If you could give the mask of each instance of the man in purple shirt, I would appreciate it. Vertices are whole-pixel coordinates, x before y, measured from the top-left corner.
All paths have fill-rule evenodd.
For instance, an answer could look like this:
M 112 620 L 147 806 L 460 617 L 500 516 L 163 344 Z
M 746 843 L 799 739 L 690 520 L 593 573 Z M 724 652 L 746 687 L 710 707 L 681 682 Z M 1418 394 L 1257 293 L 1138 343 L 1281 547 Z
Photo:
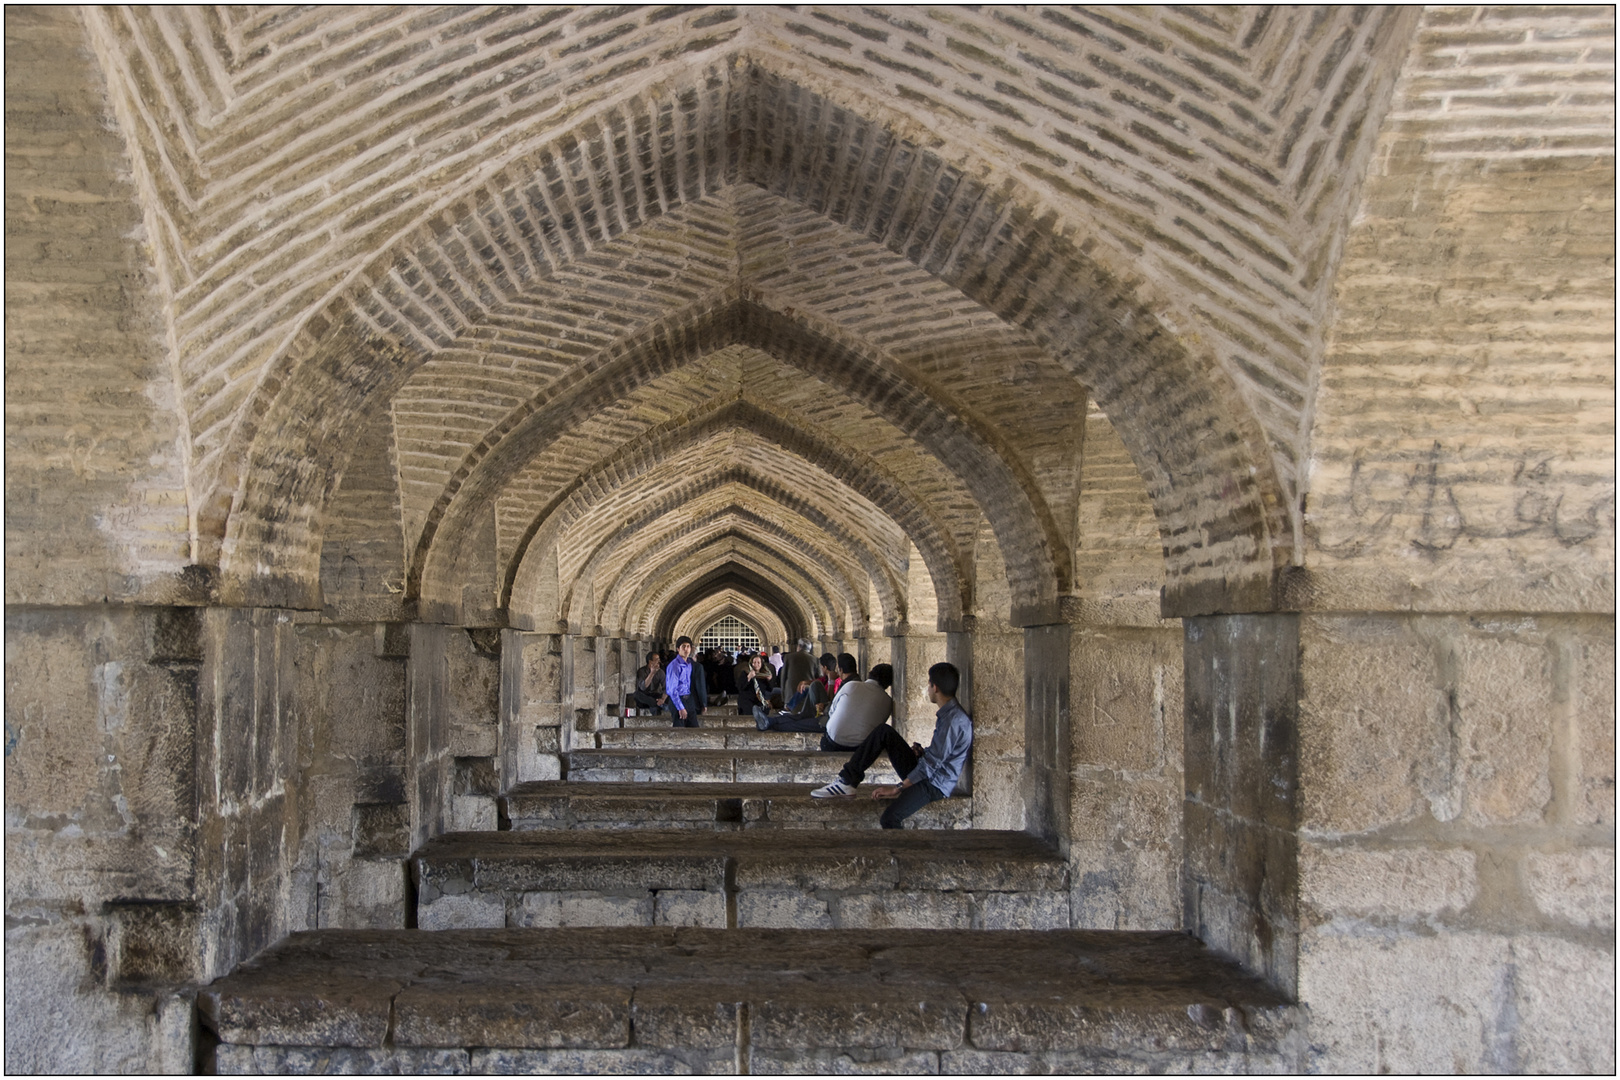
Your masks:
M 698 709 L 693 690 L 692 660 L 693 642 L 689 637 L 681 636 L 676 643 L 676 658 L 671 661 L 666 670 L 665 685 L 669 700 L 667 704 L 672 716 L 674 727 L 698 727 Z
M 951 796 L 964 768 L 973 737 L 971 719 L 955 699 L 961 676 L 953 664 L 939 663 L 929 669 L 928 697 L 938 708 L 931 745 L 925 750 L 920 744 L 907 745 L 901 735 L 889 724 L 881 724 L 866 738 L 840 771 L 839 779 L 810 793 L 813 798 L 853 797 L 867 770 L 885 751 L 902 781 L 899 785 L 875 788 L 871 797 L 895 799 L 879 818 L 884 829 L 900 829 L 904 820 L 932 801 Z

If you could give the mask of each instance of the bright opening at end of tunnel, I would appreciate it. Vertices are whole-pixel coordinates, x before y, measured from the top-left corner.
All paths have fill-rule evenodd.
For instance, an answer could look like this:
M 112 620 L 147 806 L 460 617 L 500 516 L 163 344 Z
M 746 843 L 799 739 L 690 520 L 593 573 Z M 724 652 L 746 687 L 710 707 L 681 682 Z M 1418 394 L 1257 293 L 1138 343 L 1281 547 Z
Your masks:
M 741 651 L 757 651 L 762 643 L 756 631 L 733 616 L 728 615 L 704 630 L 698 640 L 698 649 L 705 650 L 719 648 L 734 653 Z

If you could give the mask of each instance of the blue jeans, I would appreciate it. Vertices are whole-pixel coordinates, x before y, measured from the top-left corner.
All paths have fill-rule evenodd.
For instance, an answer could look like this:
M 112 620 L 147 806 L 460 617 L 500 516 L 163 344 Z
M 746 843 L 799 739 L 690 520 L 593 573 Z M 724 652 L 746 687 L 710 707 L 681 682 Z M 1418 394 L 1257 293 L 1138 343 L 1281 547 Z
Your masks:
M 881 756 L 886 753 L 897 775 L 903 780 L 916 768 L 919 759 L 917 754 L 894 727 L 886 723 L 876 728 L 856 750 L 840 772 L 840 781 L 851 787 L 857 787 L 864 778 L 866 770 Z M 899 829 L 905 819 L 929 803 L 945 796 L 924 780 L 903 790 L 884 811 L 880 819 L 881 828 Z
M 880 818 L 880 826 L 884 829 L 902 829 L 903 821 L 931 802 L 944 797 L 930 783 L 923 781 L 901 791 L 898 795 L 883 812 Z

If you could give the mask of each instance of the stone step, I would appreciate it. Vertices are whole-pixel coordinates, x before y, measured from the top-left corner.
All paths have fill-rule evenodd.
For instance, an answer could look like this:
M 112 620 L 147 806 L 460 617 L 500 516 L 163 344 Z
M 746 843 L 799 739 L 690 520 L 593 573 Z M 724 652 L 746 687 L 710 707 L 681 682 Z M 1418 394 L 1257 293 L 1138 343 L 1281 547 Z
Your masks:
M 503 798 L 502 811 L 513 830 L 566 829 L 825 829 L 830 830 L 877 829 L 881 805 L 868 798 L 820 800 L 809 798 L 809 784 L 675 784 L 537 781 L 516 786 Z M 952 798 L 933 802 L 906 821 L 906 828 L 963 829 L 972 827 L 972 799 Z
M 222 1074 L 343 1072 L 458 1073 L 1218 1073 L 1299 1072 L 1305 1067 L 1296 1006 L 1186 934 L 1162 932 L 801 931 L 617 928 L 592 930 L 318 931 L 294 934 L 199 992 L 199 1013 L 220 1041 L 203 1067 Z
M 597 744 L 600 749 L 637 749 L 670 750 L 719 749 L 817 751 L 822 734 L 768 731 L 758 731 L 751 719 L 747 728 L 639 728 L 596 731 Z
M 601 830 L 452 833 L 429 842 L 409 860 L 417 892 L 417 925 L 423 929 L 584 926 L 679 926 L 823 929 L 855 928 L 1056 929 L 1071 926 L 1067 864 L 1054 848 L 1023 832 L 976 830 L 813 831 L 792 829 L 713 831 L 687 830 Z
M 798 784 L 814 787 L 832 782 L 850 755 L 844 752 L 826 753 L 814 750 L 774 749 L 637 749 L 617 748 L 573 750 L 568 756 L 567 779 L 588 782 L 737 783 Z M 898 780 L 885 756 L 867 774 L 866 785 L 897 784 Z
M 738 715 L 733 705 L 711 709 L 699 717 L 700 728 L 683 730 L 730 729 L 757 730 L 752 715 Z M 612 722 L 616 720 L 618 729 L 652 729 L 675 730 L 668 715 L 664 713 L 644 713 L 636 715 L 615 717 L 607 717 L 604 722 L 611 729 Z

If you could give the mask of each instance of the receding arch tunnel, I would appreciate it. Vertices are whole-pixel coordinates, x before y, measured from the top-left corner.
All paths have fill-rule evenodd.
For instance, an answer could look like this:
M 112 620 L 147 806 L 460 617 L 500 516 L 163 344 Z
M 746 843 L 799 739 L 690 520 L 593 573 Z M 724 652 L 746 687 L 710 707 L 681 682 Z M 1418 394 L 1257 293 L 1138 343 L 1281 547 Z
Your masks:
M 815 6 L 11 6 L 7 8 L 6 576 L 7 1071 L 66 1073 L 323 1067 L 417 1070 L 1047 1069 L 1613 1073 L 1614 15 L 1612 7 Z M 932 995 L 901 1027 L 949 1016 L 920 1046 L 840 1031 L 782 1058 L 737 966 L 703 984 L 701 1046 L 656 1047 L 659 992 L 633 982 L 713 935 L 768 928 L 782 957 L 846 955 L 849 930 L 1057 939 L 1034 1000 Z M 733 618 L 772 646 L 889 665 L 888 715 L 908 746 L 933 734 L 935 664 L 953 663 L 974 735 L 960 785 L 907 820 L 938 836 L 882 835 L 870 802 L 810 798 L 839 768 L 812 717 L 763 719 L 732 697 L 678 732 L 648 655 Z M 232 1027 L 211 980 L 266 976 L 261 960 L 338 939 L 421 972 L 484 973 L 460 948 L 500 941 L 527 994 L 540 964 L 618 964 L 570 1019 L 611 1014 L 589 1037 L 507 1048 L 456 998 L 455 1030 L 406 1034 L 438 974 Z M 1223 1008 L 1156 979 L 1098 1005 L 1108 979 L 1076 957 L 1122 931 L 1222 971 Z M 544 875 L 622 856 L 611 877 L 508 889 L 484 857 L 537 846 Z M 363 1036 L 279 1025 L 375 1006 Z M 750 897 L 747 845 L 795 853 Z M 347 970 L 282 979 L 260 1005 Z M 1136 1020 L 1073 1027 L 1074 1008 Z

